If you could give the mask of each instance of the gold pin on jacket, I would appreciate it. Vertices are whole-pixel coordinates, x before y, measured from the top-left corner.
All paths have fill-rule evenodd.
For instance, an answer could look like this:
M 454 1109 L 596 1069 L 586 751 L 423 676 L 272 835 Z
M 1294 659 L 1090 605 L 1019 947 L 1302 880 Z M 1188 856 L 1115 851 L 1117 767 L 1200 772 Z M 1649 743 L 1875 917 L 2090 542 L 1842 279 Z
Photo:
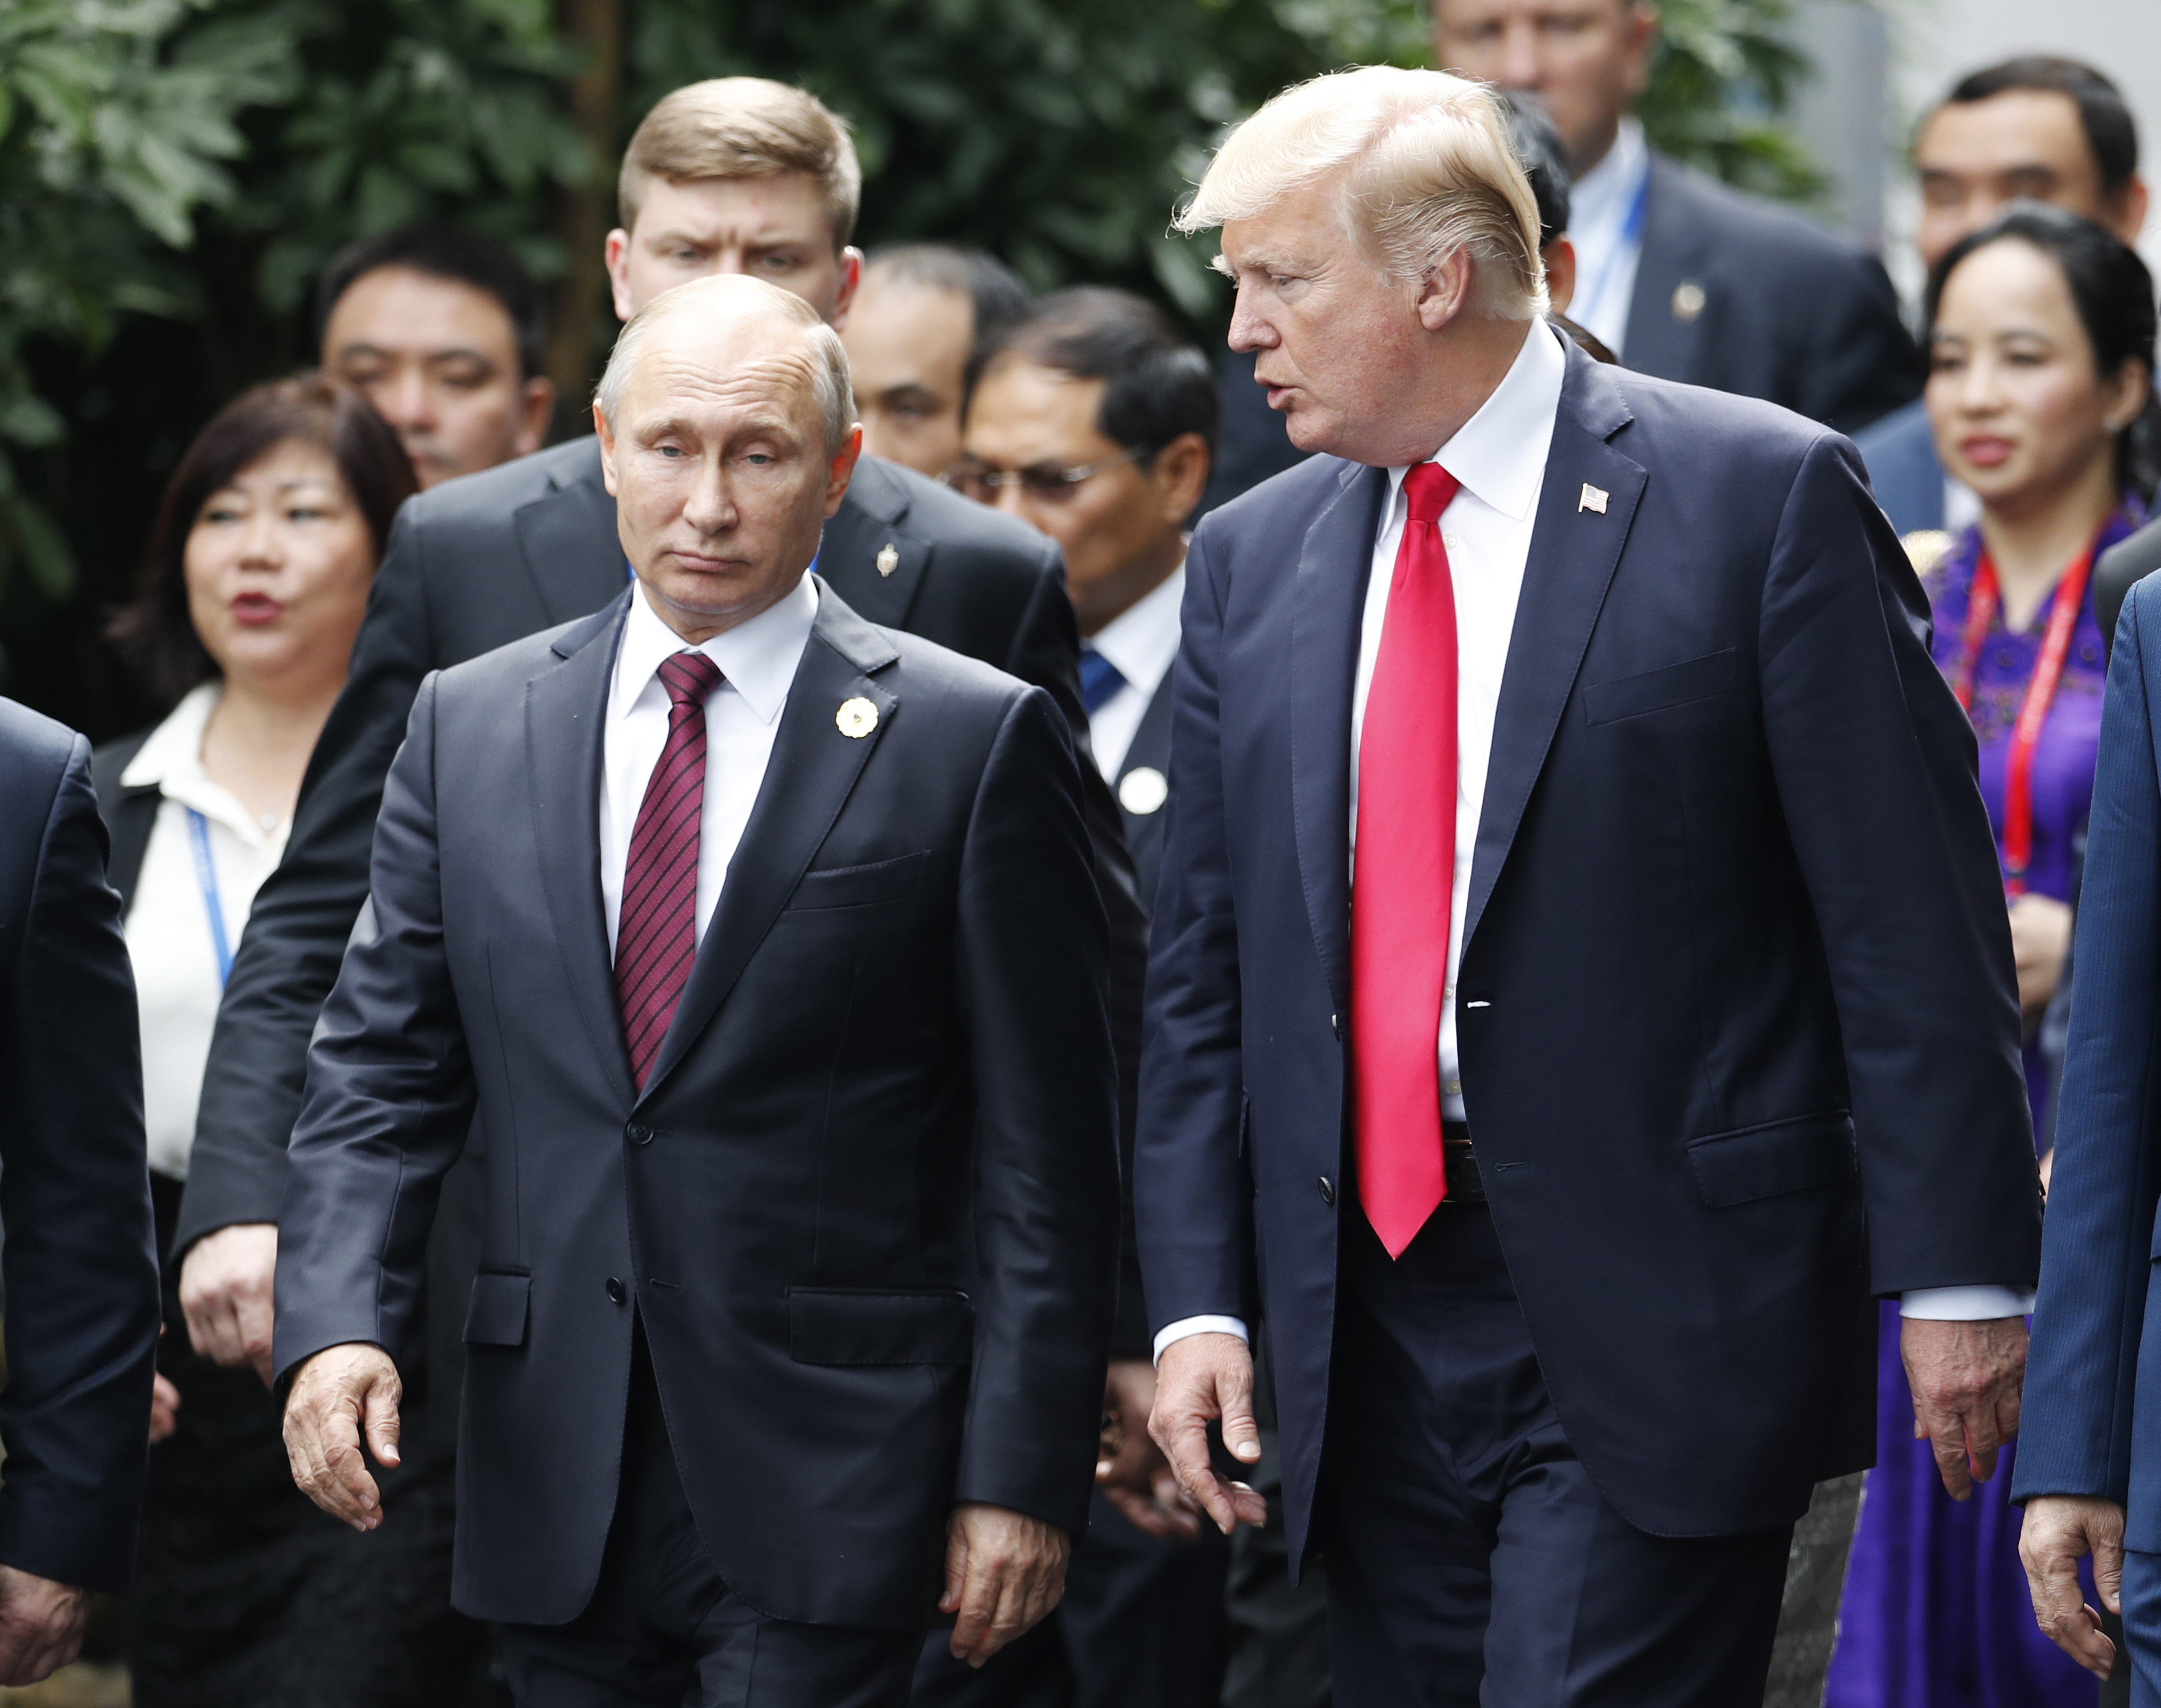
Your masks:
M 851 738 L 862 738 L 873 732 L 878 724 L 878 712 L 875 705 L 867 698 L 857 696 L 845 700 L 838 708 L 836 716 L 836 726 L 841 734 Z
M 898 567 L 899 558 L 896 547 L 890 540 L 880 550 L 875 558 L 875 566 L 882 577 L 889 577 Z
M 1582 487 L 1579 501 L 1579 513 L 1588 511 L 1601 514 L 1606 513 L 1609 497 L 1608 492 L 1586 482 Z

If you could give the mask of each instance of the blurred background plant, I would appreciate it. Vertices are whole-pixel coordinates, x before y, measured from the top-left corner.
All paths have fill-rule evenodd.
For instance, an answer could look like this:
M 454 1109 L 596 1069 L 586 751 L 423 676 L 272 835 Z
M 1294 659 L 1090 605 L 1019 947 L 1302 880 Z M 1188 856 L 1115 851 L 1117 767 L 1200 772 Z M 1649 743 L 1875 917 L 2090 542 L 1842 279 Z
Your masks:
M 1155 294 L 1212 338 L 1228 305 L 1204 265 L 1211 248 L 1173 237 L 1167 216 L 1222 128 L 1284 84 L 1346 62 L 1424 63 L 1429 28 L 1419 0 L 0 0 L 0 688 L 102 736 L 143 718 L 99 637 L 102 612 L 123 593 L 164 475 L 198 424 L 238 388 L 309 359 L 309 289 L 324 259 L 348 240 L 424 215 L 457 220 L 511 242 L 557 293 L 549 364 L 574 418 L 612 326 L 596 255 L 613 218 L 613 163 L 631 128 L 659 93 L 695 77 L 749 72 L 803 82 L 853 122 L 867 170 L 862 243 L 929 237 L 980 244 L 1005 256 L 1038 288 L 1086 278 Z M 1666 38 L 1644 116 L 1660 145 L 1752 188 L 1806 197 L 1819 180 L 1777 122 L 1804 64 L 1780 33 L 1790 0 L 1665 0 Z

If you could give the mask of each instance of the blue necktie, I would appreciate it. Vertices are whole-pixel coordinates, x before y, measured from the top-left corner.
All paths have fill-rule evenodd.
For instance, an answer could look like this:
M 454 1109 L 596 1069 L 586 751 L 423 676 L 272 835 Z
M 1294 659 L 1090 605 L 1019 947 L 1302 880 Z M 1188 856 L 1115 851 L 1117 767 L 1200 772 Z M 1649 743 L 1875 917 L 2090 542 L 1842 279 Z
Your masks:
M 1079 662 L 1084 707 L 1091 718 L 1127 684 L 1126 680 L 1107 658 L 1092 648 L 1084 648 Z

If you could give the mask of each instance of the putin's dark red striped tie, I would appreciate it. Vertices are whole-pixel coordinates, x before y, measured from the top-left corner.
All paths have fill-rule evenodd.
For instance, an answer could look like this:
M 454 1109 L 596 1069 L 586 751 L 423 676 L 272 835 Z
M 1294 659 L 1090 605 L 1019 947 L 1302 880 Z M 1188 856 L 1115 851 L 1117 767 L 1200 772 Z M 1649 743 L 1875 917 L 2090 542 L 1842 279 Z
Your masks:
M 719 668 L 703 653 L 683 650 L 661 662 L 657 673 L 670 699 L 668 735 L 643 799 L 630 842 L 624 878 L 615 966 L 620 1010 L 636 1083 L 643 1091 L 688 979 L 696 950 L 695 904 L 706 753 L 706 701 L 722 681 Z

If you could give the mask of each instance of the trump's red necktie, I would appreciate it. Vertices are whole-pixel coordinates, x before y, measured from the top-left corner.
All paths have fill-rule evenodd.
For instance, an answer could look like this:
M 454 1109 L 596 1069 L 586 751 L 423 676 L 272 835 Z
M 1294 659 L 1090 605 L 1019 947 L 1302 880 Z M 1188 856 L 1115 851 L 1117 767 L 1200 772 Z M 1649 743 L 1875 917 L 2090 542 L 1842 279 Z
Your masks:
M 636 1083 L 643 1090 L 689 976 L 696 951 L 695 903 L 706 755 L 706 701 L 722 680 L 719 668 L 703 653 L 684 650 L 661 662 L 657 673 L 670 699 L 668 736 L 647 788 L 633 830 L 624 876 L 615 967 L 620 1010 Z
M 1460 483 L 1436 464 L 1414 466 L 1404 481 L 1409 514 L 1396 560 L 1360 739 L 1351 930 L 1351 1007 L 1356 1138 L 1361 1198 L 1367 1216 L 1392 1257 L 1399 1256 L 1445 1196 L 1438 1044 L 1449 952 L 1458 784 L 1457 636 L 1451 577 L 1439 521 Z

